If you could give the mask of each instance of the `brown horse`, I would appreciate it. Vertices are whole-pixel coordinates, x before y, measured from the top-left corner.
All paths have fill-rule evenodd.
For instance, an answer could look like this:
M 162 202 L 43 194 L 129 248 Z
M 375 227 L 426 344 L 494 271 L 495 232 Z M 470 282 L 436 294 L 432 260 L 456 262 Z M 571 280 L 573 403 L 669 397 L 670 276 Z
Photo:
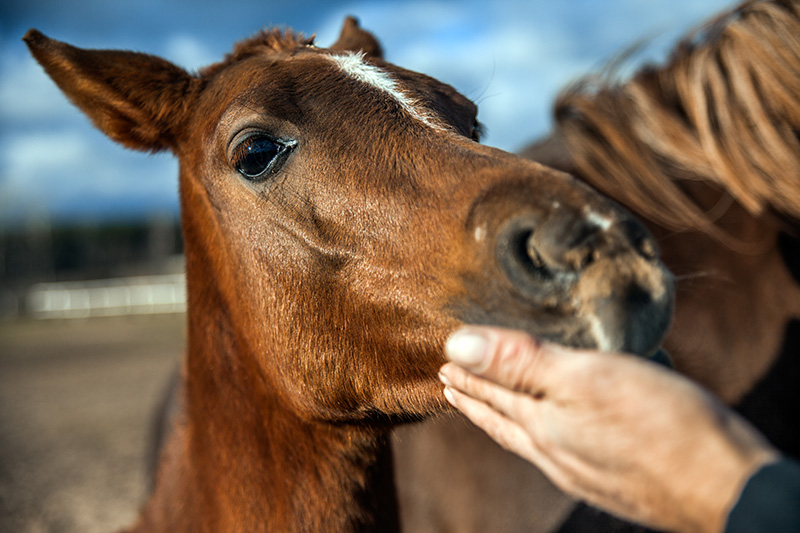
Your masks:
M 70 99 L 107 135 L 128 147 L 150 151 L 169 149 L 178 157 L 188 292 L 188 347 L 184 365 L 183 412 L 162 457 L 155 488 L 135 529 L 143 531 L 342 531 L 361 529 L 395 530 L 399 528 L 386 446 L 389 428 L 445 409 L 437 377 L 444 339 L 458 324 L 480 322 L 516 327 L 559 342 L 649 354 L 659 347 L 672 312 L 672 279 L 655 255 L 655 246 L 645 230 L 623 210 L 568 175 L 476 143 L 476 107 L 446 84 L 383 62 L 377 42 L 348 19 L 338 42 L 325 50 L 294 34 L 267 31 L 237 45 L 227 58 L 192 75 L 162 59 L 132 52 L 82 50 L 30 31 L 25 39 L 35 57 Z
M 604 76 L 589 78 L 565 90 L 555 105 L 556 128 L 552 135 L 524 150 L 524 156 L 575 175 L 624 204 L 641 217 L 657 239 L 665 262 L 677 278 L 676 317 L 665 343 L 676 367 L 740 410 L 785 453 L 800 458 L 800 243 L 796 239 L 800 210 L 800 4 L 794 1 L 747 2 L 715 19 L 680 43 L 664 66 L 647 66 L 622 85 Z M 503 451 L 476 430 L 459 421 L 438 420 L 400 433 L 395 448 L 401 502 L 408 513 L 404 522 L 413 531 L 551 531 L 558 528 L 573 506 L 542 479 L 535 469 Z M 596 511 L 581 508 L 563 526 L 563 531 L 625 531 L 625 525 L 612 525 Z

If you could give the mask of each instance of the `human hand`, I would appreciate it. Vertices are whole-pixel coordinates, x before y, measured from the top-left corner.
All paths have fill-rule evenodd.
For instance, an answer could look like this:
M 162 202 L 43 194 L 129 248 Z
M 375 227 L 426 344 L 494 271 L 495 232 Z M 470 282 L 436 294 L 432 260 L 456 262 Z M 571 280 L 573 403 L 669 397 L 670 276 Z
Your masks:
M 561 490 L 619 516 L 657 528 L 684 531 L 722 531 L 728 514 L 749 477 L 761 466 L 776 459 L 776 453 L 748 423 L 689 380 L 650 362 L 632 356 L 569 349 L 535 341 L 524 333 L 493 328 L 469 327 L 459 331 L 447 342 L 446 353 L 451 362 L 442 367 L 440 375 L 448 401 L 503 446 L 538 466 Z

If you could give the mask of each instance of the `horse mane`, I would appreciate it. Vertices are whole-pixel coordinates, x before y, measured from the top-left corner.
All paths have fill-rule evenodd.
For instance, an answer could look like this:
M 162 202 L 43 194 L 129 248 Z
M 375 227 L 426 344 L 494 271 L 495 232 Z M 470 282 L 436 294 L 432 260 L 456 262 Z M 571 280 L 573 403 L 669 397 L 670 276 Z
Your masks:
M 673 231 L 700 230 L 729 244 L 740 239 L 717 224 L 734 201 L 755 217 L 771 211 L 792 221 L 800 220 L 800 4 L 795 0 L 769 1 L 749 1 L 704 25 L 679 43 L 663 67 L 646 66 L 625 83 L 613 82 L 607 73 L 585 78 L 568 88 L 557 98 L 555 113 L 559 135 L 564 139 L 576 168 L 589 182 L 653 221 Z M 717 202 L 699 201 L 691 186 L 698 181 L 713 189 Z
M 250 57 L 266 53 L 271 54 L 292 51 L 299 47 L 313 45 L 314 37 L 306 38 L 303 34 L 278 28 L 260 30 L 256 35 L 235 44 L 233 51 L 227 54 L 222 61 L 210 65 L 200 70 L 199 75 L 204 78 L 212 77 L 232 64 Z

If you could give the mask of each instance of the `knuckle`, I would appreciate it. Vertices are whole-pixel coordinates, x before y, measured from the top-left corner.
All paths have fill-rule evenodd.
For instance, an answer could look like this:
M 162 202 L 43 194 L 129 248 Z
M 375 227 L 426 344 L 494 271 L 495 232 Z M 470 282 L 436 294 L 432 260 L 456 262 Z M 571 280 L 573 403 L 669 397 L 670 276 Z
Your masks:
M 497 356 L 494 362 L 496 366 L 495 373 L 506 386 L 515 390 L 526 390 L 538 373 L 538 368 L 540 359 L 539 354 L 540 343 L 526 334 L 517 334 L 504 339 L 498 346 Z

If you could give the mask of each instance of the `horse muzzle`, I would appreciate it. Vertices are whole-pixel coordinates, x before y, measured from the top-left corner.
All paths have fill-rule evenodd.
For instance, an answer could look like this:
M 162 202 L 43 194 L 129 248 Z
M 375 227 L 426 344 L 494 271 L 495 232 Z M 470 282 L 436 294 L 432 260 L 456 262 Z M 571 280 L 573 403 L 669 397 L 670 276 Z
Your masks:
M 657 246 L 647 230 L 623 209 L 593 193 L 574 196 L 572 201 L 534 203 L 536 196 L 494 196 L 486 205 L 474 208 L 473 212 L 485 211 L 473 219 L 473 230 L 480 238 L 484 265 L 476 267 L 486 274 L 483 280 L 479 274 L 469 281 L 473 308 L 467 312 L 468 320 L 523 329 L 538 337 L 570 346 L 625 352 L 649 356 L 657 351 L 670 325 L 674 306 L 674 279 L 658 258 Z M 485 279 L 494 276 L 501 279 Z

